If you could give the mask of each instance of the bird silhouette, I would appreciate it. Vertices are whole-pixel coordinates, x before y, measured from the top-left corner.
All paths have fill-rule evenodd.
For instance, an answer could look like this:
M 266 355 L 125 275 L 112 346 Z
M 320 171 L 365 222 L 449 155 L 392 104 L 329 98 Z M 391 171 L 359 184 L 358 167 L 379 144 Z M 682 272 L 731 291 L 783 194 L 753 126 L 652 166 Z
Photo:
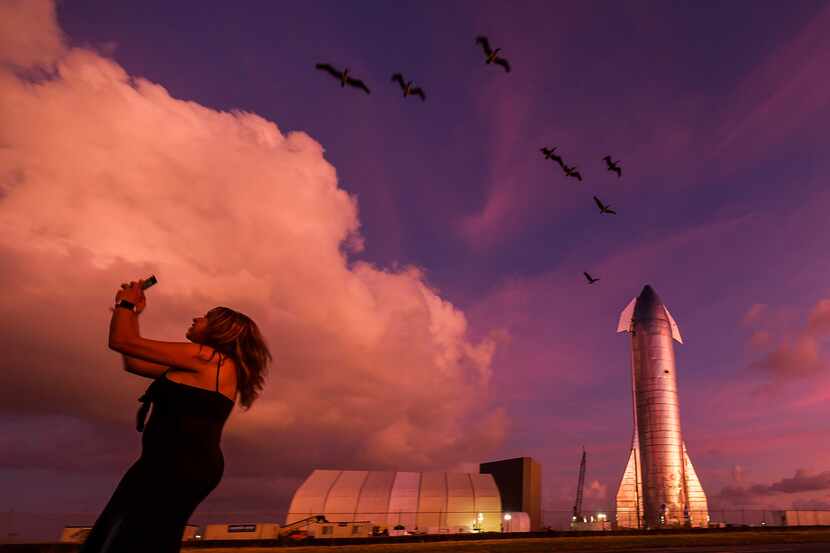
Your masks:
M 615 210 L 611 210 L 609 205 L 606 205 L 601 202 L 598 197 L 594 196 L 592 197 L 599 208 L 601 214 L 605 213 L 612 214 L 616 214 Z
M 618 178 L 621 177 L 621 169 L 618 164 L 619 160 L 613 163 L 610 156 L 606 156 L 602 159 L 606 162 L 607 168 L 610 171 L 618 173 Z
M 577 178 L 581 183 L 582 179 L 581 174 L 576 170 L 577 168 L 576 166 L 570 167 L 563 163 L 563 169 L 566 175 L 567 176 Z
M 592 278 L 590 274 L 586 272 L 583 272 L 584 275 L 588 281 L 589 284 L 592 284 L 601 279 L 598 278 Z
M 362 80 L 351 78 L 349 75 L 349 69 L 347 68 L 342 71 L 339 71 L 329 64 L 318 63 L 314 66 L 318 69 L 325 71 L 340 81 L 341 87 L 343 87 L 347 84 L 353 87 L 362 89 L 368 94 L 370 94 L 370 90 L 364 83 Z
M 498 52 L 500 52 L 502 48 L 491 49 L 488 39 L 484 36 L 478 36 L 475 42 L 481 45 L 484 51 L 485 57 L 485 63 L 488 64 L 494 63 L 503 66 L 506 72 L 510 72 L 511 68 L 509 62 L 505 59 L 498 56 Z
M 413 87 L 413 81 L 405 81 L 402 74 L 398 73 L 392 75 L 392 82 L 398 82 L 403 92 L 404 98 L 410 95 L 416 95 L 421 97 L 422 101 L 426 99 L 424 91 L 419 87 Z
M 539 150 L 543 153 L 545 159 L 550 159 L 558 163 L 562 167 L 564 163 L 562 157 L 554 153 L 557 147 L 549 148 L 544 147 Z

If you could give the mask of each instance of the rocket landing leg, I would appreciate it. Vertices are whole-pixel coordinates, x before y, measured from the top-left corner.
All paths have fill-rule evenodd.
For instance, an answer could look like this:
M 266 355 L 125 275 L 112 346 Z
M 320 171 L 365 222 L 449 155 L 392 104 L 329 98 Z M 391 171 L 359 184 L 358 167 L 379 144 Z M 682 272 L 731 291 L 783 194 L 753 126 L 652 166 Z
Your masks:
M 626 468 L 616 496 L 616 520 L 618 528 L 641 528 L 644 514 L 642 499 L 642 480 L 639 450 L 636 443 L 632 447 Z
M 689 521 L 692 527 L 708 527 L 709 518 L 707 498 L 688 455 L 685 442 L 683 442 L 684 471 L 686 480 L 687 506 L 689 514 Z

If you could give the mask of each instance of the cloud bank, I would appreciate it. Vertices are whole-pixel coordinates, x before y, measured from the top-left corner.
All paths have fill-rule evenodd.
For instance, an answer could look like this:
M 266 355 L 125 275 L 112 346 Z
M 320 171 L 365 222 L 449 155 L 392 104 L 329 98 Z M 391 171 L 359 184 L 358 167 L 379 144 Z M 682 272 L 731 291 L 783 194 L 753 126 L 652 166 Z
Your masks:
M 337 171 L 324 157 L 324 147 L 303 131 L 283 132 L 276 123 L 250 112 L 224 112 L 170 96 L 162 85 L 129 74 L 115 61 L 83 48 L 65 48 L 52 3 L 5 2 L 0 22 L 28 32 L 0 33 L 0 120 L 0 346 L 4 350 L 0 416 L 19 419 L 9 430 L 23 433 L 56 420 L 69 431 L 100 439 L 131 430 L 138 395 L 150 381 L 123 372 L 119 356 L 106 348 L 109 308 L 119 283 L 156 273 L 160 284 L 148 293 L 148 307 L 141 319 L 141 334 L 154 339 L 182 341 L 191 318 L 218 304 L 248 313 L 259 324 L 275 358 L 265 392 L 249 413 L 233 415 L 224 434 L 228 476 L 303 476 L 314 467 L 419 469 L 478 459 L 504 438 L 507 414 L 491 405 L 489 390 L 494 340 L 470 341 L 466 316 L 432 289 L 416 266 L 391 271 L 352 259 L 364 247 L 356 200 L 338 186 Z M 8 434 L 0 467 L 20 467 L 55 455 L 69 438 L 55 445 Z M 61 470 L 125 470 L 122 457 L 91 449 L 86 438 L 77 447 L 77 456 L 90 458 Z M 55 62 L 54 73 L 36 81 L 21 78 L 18 70 Z
M 770 484 L 757 484 L 749 486 L 736 485 L 724 487 L 714 499 L 718 502 L 731 505 L 752 504 L 757 504 L 767 500 L 772 496 L 778 496 L 786 494 L 800 494 L 810 492 L 822 492 L 830 490 L 830 471 L 825 471 L 815 475 L 804 469 L 797 469 L 793 477 L 779 480 Z M 810 498 L 811 504 L 821 500 Z
M 821 299 L 811 309 L 806 322 L 802 327 L 789 335 L 785 335 L 775 347 L 751 363 L 750 367 L 764 372 L 776 378 L 804 378 L 824 372 L 828 367 L 826 357 L 822 347 L 824 339 L 830 336 L 830 299 Z M 755 329 L 750 338 L 750 345 L 757 347 L 766 346 L 770 341 L 771 330 L 765 328 Z M 745 322 L 760 322 L 756 314 L 758 306 L 753 306 L 746 315 Z
M 1 0 L 0 5 L 0 64 L 14 66 L 18 69 L 49 66 L 65 51 L 64 38 L 56 19 L 55 6 L 51 0 Z

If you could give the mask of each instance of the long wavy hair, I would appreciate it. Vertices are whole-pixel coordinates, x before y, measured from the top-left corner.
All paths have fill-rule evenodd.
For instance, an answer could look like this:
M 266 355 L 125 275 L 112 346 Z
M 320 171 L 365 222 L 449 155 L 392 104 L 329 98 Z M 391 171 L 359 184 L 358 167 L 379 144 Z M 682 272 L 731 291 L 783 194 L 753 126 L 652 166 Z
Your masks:
M 272 360 L 271 354 L 255 322 L 245 315 L 226 307 L 219 306 L 207 311 L 207 322 L 204 339 L 204 343 L 214 348 L 211 358 L 218 352 L 222 361 L 222 355 L 234 359 L 237 369 L 237 387 L 239 395 L 239 403 L 247 411 L 258 397 L 263 388 L 268 365 Z

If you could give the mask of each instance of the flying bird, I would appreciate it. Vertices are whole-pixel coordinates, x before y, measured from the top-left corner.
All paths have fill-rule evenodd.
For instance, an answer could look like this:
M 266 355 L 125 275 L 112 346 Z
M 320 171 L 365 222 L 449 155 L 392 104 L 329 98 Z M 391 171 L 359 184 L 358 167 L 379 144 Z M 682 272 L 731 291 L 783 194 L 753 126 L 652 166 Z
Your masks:
M 543 153 L 545 159 L 551 159 L 557 162 L 561 166 L 565 165 L 564 164 L 562 157 L 554 153 L 557 147 L 549 148 L 544 147 L 539 150 Z
M 598 278 L 592 278 L 590 274 L 586 272 L 583 272 L 584 275 L 588 281 L 589 284 L 592 284 L 601 279 Z
M 566 175 L 566 176 L 573 177 L 577 178 L 581 183 L 582 179 L 581 174 L 576 170 L 577 168 L 576 166 L 570 167 L 563 163 L 563 169 Z
M 325 71 L 340 81 L 341 87 L 343 87 L 347 84 L 353 87 L 362 89 L 368 94 L 370 94 L 370 90 L 364 83 L 362 80 L 356 79 L 350 77 L 348 68 L 344 69 L 342 72 L 337 70 L 330 64 L 325 64 L 319 63 L 314 66 L 318 69 Z
M 392 75 L 392 82 L 398 82 L 403 92 L 403 96 L 406 97 L 409 95 L 416 95 L 421 97 L 422 101 L 425 101 L 425 94 L 423 90 L 419 87 L 413 87 L 413 81 L 405 81 L 402 74 L 398 73 Z
M 610 214 L 616 214 L 615 210 L 611 210 L 609 205 L 606 205 L 601 202 L 598 197 L 594 196 L 592 197 L 599 208 L 601 214 L 607 213 Z
M 613 163 L 610 156 L 606 156 L 602 159 L 606 162 L 607 168 L 610 171 L 618 173 L 618 178 L 621 177 L 621 169 L 618 164 L 619 160 Z
M 475 42 L 481 45 L 484 51 L 485 57 L 485 63 L 488 64 L 494 63 L 503 66 L 506 72 L 510 72 L 510 66 L 507 60 L 498 56 L 498 52 L 500 52 L 502 48 L 491 49 L 488 39 L 484 36 L 478 36 Z

